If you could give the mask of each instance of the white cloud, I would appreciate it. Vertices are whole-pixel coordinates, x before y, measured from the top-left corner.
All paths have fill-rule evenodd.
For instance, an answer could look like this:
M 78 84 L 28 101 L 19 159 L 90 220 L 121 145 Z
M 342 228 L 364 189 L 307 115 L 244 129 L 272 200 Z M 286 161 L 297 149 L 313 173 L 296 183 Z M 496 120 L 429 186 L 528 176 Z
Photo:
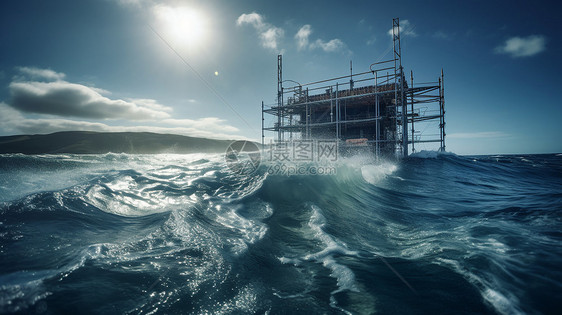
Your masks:
M 241 139 L 246 138 L 232 133 L 240 131 L 239 129 L 228 124 L 225 120 L 214 117 L 209 117 L 198 119 L 166 119 L 162 121 L 167 127 L 144 125 L 146 126 L 113 126 L 102 123 L 96 122 L 54 118 L 39 118 L 33 119 L 24 117 L 21 113 L 15 110 L 4 103 L 0 103 L 0 132 L 4 134 L 44 134 L 62 131 L 87 131 L 110 132 L 149 132 L 169 134 L 175 134 L 199 137 L 219 139 Z
M 156 100 L 150 99 L 129 99 L 129 101 L 141 107 L 142 107 L 153 110 L 163 112 L 170 112 L 172 108 L 159 104 Z
M 9 103 L 12 107 L 24 112 L 56 115 L 60 116 L 102 119 L 115 119 L 120 118 L 132 120 L 163 119 L 169 117 L 169 108 L 158 104 L 154 101 L 141 100 L 137 102 L 106 98 L 96 91 L 86 86 L 63 81 L 47 82 L 30 81 L 28 82 L 12 82 L 9 86 L 11 97 Z
M 284 33 L 282 29 L 273 27 L 275 28 L 269 28 L 265 31 L 260 34 L 260 37 L 262 41 L 262 45 L 266 48 L 268 48 L 274 50 L 278 50 L 278 42 L 281 37 L 283 37 Z
M 126 99 L 111 99 L 102 95 L 111 93 L 105 90 L 59 80 L 52 82 L 28 81 L 13 81 L 8 87 L 11 93 L 10 101 L 0 103 L 0 134 L 41 134 L 64 131 L 137 132 L 149 132 L 175 134 L 218 139 L 241 139 L 245 137 L 236 135 L 239 129 L 228 124 L 226 120 L 215 117 L 208 117 L 196 119 L 173 119 L 169 113 L 172 109 L 159 103 L 155 100 L 142 98 Z M 28 77 L 33 74 L 37 78 L 56 78 L 50 72 L 35 68 L 22 67 L 21 73 Z M 117 126 L 95 121 L 95 119 L 112 119 L 114 124 L 122 123 L 128 125 L 133 121 L 144 121 L 144 125 L 126 126 Z M 65 74 L 59 73 L 57 78 L 63 78 Z M 30 117 L 25 113 L 31 113 L 36 114 Z M 197 102 L 191 99 L 187 102 Z
M 10 97 L 8 104 L 15 109 L 23 112 L 56 115 L 60 116 L 102 119 L 118 119 L 139 120 L 162 119 L 169 118 L 171 109 L 158 103 L 154 100 L 146 99 L 135 99 L 129 100 L 111 99 L 101 94 L 110 95 L 110 91 L 69 82 L 63 80 L 65 73 L 59 73 L 49 69 L 43 69 L 31 67 L 18 67 L 19 73 L 9 85 Z
M 105 95 L 110 95 L 113 94 L 109 91 L 104 89 L 98 88 L 91 86 L 86 85 L 88 84 L 82 84 L 87 86 L 88 86 L 88 87 L 94 91 L 95 91 L 100 94 Z
M 240 130 L 233 126 L 227 125 L 225 120 L 215 117 L 207 117 L 205 118 L 201 118 L 197 120 L 187 119 L 166 119 L 162 121 L 163 124 L 171 126 L 189 126 L 200 130 L 213 131 L 218 131 L 228 133 L 238 132 Z
M 263 47 L 266 48 L 277 51 L 279 48 L 279 43 L 281 39 L 284 35 L 284 29 L 277 27 L 265 22 L 263 16 L 255 12 L 247 14 L 243 14 L 239 16 L 236 23 L 239 26 L 246 24 L 253 26 L 255 30 L 259 33 L 260 40 Z
M 310 50 L 319 48 L 327 52 L 331 52 L 342 51 L 346 50 L 346 46 L 344 42 L 339 39 L 334 39 L 327 41 L 321 39 L 317 39 L 311 43 L 310 40 L 310 36 L 313 31 L 311 26 L 307 24 L 301 27 L 298 32 L 294 36 L 297 42 L 297 50 L 311 49 Z
M 495 48 L 495 52 L 501 54 L 507 54 L 513 57 L 527 57 L 535 55 L 542 52 L 546 50 L 546 37 L 542 35 L 532 35 L 527 37 L 513 37 L 506 40 L 505 43 Z
M 2 102 L 0 102 L 0 123 L 1 121 L 3 126 L 4 125 L 9 122 L 13 121 L 17 121 L 23 119 L 23 117 L 20 112 L 7 105 L 6 103 Z
M 472 139 L 493 138 L 500 138 L 507 137 L 510 135 L 500 131 L 486 131 L 484 132 L 475 132 L 459 133 L 455 133 L 447 134 L 447 138 L 462 139 Z
M 298 50 L 302 50 L 308 48 L 309 44 L 309 37 L 312 32 L 311 26 L 309 25 L 305 25 L 300 28 L 298 32 L 296 33 L 295 38 L 297 42 L 297 48 Z
M 391 36 L 393 35 L 393 28 L 395 32 L 396 32 L 400 31 L 400 35 L 403 36 L 409 36 L 416 37 L 417 35 L 418 34 L 414 31 L 416 27 L 410 24 L 409 20 L 402 20 L 400 21 L 399 22 L 399 28 L 394 28 L 396 27 L 391 28 L 387 33 Z
M 318 47 L 322 49 L 327 52 L 333 52 L 342 50 L 345 48 L 345 44 L 339 39 L 333 39 L 327 42 L 324 41 L 320 39 L 318 39 L 310 46 L 314 48 Z
M 62 80 L 66 77 L 64 73 L 59 73 L 49 69 L 42 69 L 34 67 L 19 67 L 15 68 L 19 71 L 20 75 L 15 78 L 18 79 L 23 80 L 27 78 L 38 80 L 42 80 L 40 79 L 51 81 L 57 81 Z
M 259 14 L 255 12 L 252 12 L 252 13 L 240 15 L 237 20 L 237 25 L 247 24 L 251 24 L 252 25 L 257 29 L 261 29 L 265 27 L 265 25 L 263 21 L 263 17 Z

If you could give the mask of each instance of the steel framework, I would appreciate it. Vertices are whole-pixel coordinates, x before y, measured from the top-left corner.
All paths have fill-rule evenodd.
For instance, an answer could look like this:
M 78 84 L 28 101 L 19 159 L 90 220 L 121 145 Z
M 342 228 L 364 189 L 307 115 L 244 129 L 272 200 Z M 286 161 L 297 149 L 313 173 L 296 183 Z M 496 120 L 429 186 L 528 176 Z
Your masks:
M 377 156 L 408 156 L 409 151 L 415 152 L 415 145 L 422 143 L 439 143 L 439 150 L 445 151 L 445 135 L 444 82 L 443 69 L 437 82 L 419 83 L 414 84 L 412 71 L 409 86 L 402 65 L 402 56 L 399 18 L 393 20 L 392 34 L 393 46 L 393 59 L 370 64 L 369 71 L 354 74 L 351 62 L 349 75 L 302 84 L 292 80 L 283 80 L 282 65 L 282 55 L 278 56 L 277 104 L 265 105 L 262 101 L 262 145 L 265 138 L 265 131 L 276 133 L 276 142 L 295 139 L 336 139 L 344 149 L 364 148 L 371 151 Z M 427 129 L 438 120 L 439 134 L 426 134 Z M 275 117 L 272 125 L 265 125 L 264 113 Z M 284 82 L 290 82 L 293 84 L 285 88 Z M 424 128 L 416 131 L 415 127 Z

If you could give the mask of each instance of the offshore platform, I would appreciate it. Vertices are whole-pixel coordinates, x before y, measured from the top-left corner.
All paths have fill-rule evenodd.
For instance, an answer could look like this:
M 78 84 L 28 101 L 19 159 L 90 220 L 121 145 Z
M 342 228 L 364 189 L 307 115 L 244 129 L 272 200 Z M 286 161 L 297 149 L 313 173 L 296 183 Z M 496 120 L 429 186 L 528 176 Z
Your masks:
M 393 19 L 392 38 L 393 59 L 372 63 L 367 72 L 353 73 L 351 61 L 349 75 L 302 84 L 292 80 L 283 80 L 282 55 L 278 55 L 277 103 L 266 106 L 262 101 L 262 146 L 265 138 L 265 132 L 276 132 L 273 138 L 275 142 L 317 139 L 337 141 L 340 152 L 368 151 L 378 157 L 407 157 L 409 152 L 415 152 L 416 144 L 435 143 L 440 151 L 445 151 L 445 119 L 444 80 L 443 71 L 436 82 L 414 83 L 412 71 L 408 81 L 402 65 L 399 18 Z M 265 115 L 269 115 L 269 123 L 266 123 Z M 291 86 L 284 86 L 284 82 L 290 82 Z

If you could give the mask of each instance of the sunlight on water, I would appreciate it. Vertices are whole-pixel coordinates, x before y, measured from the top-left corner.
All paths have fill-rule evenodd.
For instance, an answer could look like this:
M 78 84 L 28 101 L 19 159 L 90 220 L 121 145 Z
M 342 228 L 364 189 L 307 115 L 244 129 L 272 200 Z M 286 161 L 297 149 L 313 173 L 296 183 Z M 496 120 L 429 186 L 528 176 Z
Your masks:
M 76 313 L 86 309 L 101 313 L 211 313 L 215 314 L 300 312 L 369 314 L 376 313 L 550 313 L 557 303 L 549 292 L 561 292 L 560 210 L 562 162 L 558 156 L 534 156 L 460 157 L 450 154 L 419 153 L 403 161 L 377 161 L 365 155 L 338 160 L 336 175 L 278 176 L 267 174 L 265 168 L 244 176 L 231 173 L 221 154 L 159 155 L 129 155 L 125 154 L 38 156 L 1 155 L 0 206 L 0 312 L 26 312 Z

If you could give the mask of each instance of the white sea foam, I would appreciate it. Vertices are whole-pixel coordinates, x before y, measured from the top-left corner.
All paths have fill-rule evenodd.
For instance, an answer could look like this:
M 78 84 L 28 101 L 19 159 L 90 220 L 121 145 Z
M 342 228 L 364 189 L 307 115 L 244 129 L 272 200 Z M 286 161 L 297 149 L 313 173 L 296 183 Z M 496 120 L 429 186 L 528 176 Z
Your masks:
M 308 225 L 313 232 L 316 239 L 322 242 L 324 248 L 319 252 L 306 255 L 303 260 L 318 262 L 331 271 L 330 276 L 336 279 L 338 288 L 331 292 L 330 305 L 335 308 L 345 311 L 338 306 L 334 295 L 340 292 L 347 291 L 352 291 L 357 292 L 358 290 L 355 284 L 355 275 L 351 269 L 337 262 L 334 255 L 340 255 L 357 256 L 357 252 L 348 250 L 345 244 L 340 241 L 335 239 L 323 230 L 326 223 L 326 218 L 321 214 L 321 209 L 313 205 L 311 208 L 312 212 Z
M 482 294 L 485 300 L 492 304 L 497 311 L 502 314 L 525 314 L 520 310 L 518 309 L 514 302 L 519 300 L 512 296 L 510 300 L 504 295 L 495 290 L 490 288 L 486 288 Z
M 396 164 L 386 162 L 382 162 L 384 163 L 373 165 L 366 165 L 361 167 L 361 173 L 365 181 L 373 185 L 378 184 L 382 180 L 383 180 L 388 176 L 395 172 L 398 168 Z
M 323 230 L 326 223 L 326 218 L 321 214 L 321 209 L 313 205 L 311 208 L 312 211 L 308 225 L 313 233 L 313 237 L 323 245 L 323 249 L 319 252 L 308 254 L 301 258 L 297 258 L 279 257 L 280 263 L 299 265 L 305 261 L 309 261 L 322 264 L 322 266 L 330 270 L 330 276 L 336 280 L 337 284 L 337 288 L 331 292 L 330 305 L 335 308 L 347 313 L 347 311 L 339 307 L 335 298 L 335 294 L 345 291 L 359 292 L 355 280 L 355 275 L 351 269 L 337 261 L 335 255 L 357 256 L 358 252 L 348 250 L 344 243 L 334 238 Z
M 231 238 L 229 240 L 233 246 L 233 250 L 234 254 L 239 255 L 247 250 L 249 244 L 253 244 L 264 237 L 268 230 L 266 225 L 257 220 L 247 219 L 239 214 L 239 211 L 243 205 L 216 205 L 217 215 L 214 219 L 215 221 L 232 230 L 237 232 L 237 237 Z
M 85 201 L 90 203 L 103 211 L 123 216 L 140 216 L 169 211 L 174 208 L 180 206 L 184 207 L 192 203 L 188 196 L 181 196 L 171 197 L 166 195 L 166 193 L 159 189 L 152 189 L 158 184 L 149 184 L 139 183 L 129 176 L 124 176 L 105 184 L 95 185 L 90 188 L 84 197 Z
M 452 268 L 456 272 L 461 275 L 478 288 L 482 297 L 500 314 L 524 314 L 519 307 L 519 299 L 510 293 L 509 299 L 505 294 L 503 294 L 496 289 L 493 289 L 493 285 L 483 278 L 475 274 L 464 267 L 463 267 L 459 261 L 441 258 L 437 258 L 437 261 L 441 264 Z
M 447 198 L 447 192 L 435 195 L 439 199 L 425 202 L 414 195 L 400 196 L 392 216 L 382 216 L 380 199 L 387 200 L 385 190 L 363 189 L 367 183 L 401 185 L 399 167 L 412 169 L 405 182 L 415 183 L 418 175 L 407 159 L 399 164 L 369 160 L 362 157 L 337 162 L 342 172 L 319 185 L 327 199 L 296 193 L 290 198 L 279 198 L 288 187 L 301 192 L 304 185 L 315 184 L 316 180 L 308 178 L 268 181 L 258 175 L 248 183 L 229 175 L 223 160 L 205 155 L 187 157 L 184 162 L 179 156 L 150 156 L 110 155 L 88 157 L 74 161 L 84 163 L 84 167 L 75 164 L 53 167 L 49 174 L 38 173 L 48 193 L 29 196 L 28 201 L 13 202 L 18 208 L 33 213 L 27 217 L 18 213 L 3 217 L 0 227 L 16 231 L 26 237 L 42 236 L 11 223 L 29 218 L 33 228 L 40 218 L 49 218 L 44 223 L 57 222 L 63 210 L 83 212 L 86 224 L 95 215 L 101 215 L 107 226 L 88 225 L 86 238 L 73 245 L 65 241 L 66 231 L 52 232 L 54 237 L 61 236 L 62 242 L 53 244 L 64 257 L 77 257 L 59 270 L 53 270 L 53 279 L 62 279 L 71 285 L 81 277 L 72 277 L 73 269 L 87 265 L 141 275 L 139 283 L 122 283 L 125 290 L 130 286 L 143 289 L 151 298 L 141 303 L 136 312 L 149 313 L 157 309 L 167 313 L 177 309 L 174 301 L 188 301 L 195 296 L 209 297 L 209 303 L 193 300 L 192 313 L 253 313 L 268 310 L 260 304 L 271 294 L 283 299 L 296 299 L 299 307 L 310 307 L 311 312 L 325 312 L 331 306 L 335 312 L 375 313 L 375 298 L 384 304 L 385 298 L 362 286 L 376 281 L 385 286 L 384 279 L 375 279 L 361 264 L 349 265 L 359 254 L 349 249 L 346 242 L 363 253 L 369 251 L 384 257 L 395 257 L 415 263 L 432 261 L 457 273 L 479 292 L 478 300 L 502 314 L 519 314 L 523 310 L 531 312 L 550 311 L 529 293 L 522 273 L 535 279 L 547 302 L 553 301 L 547 292 L 558 285 L 549 271 L 550 263 L 541 265 L 540 256 L 559 244 L 545 233 L 534 233 L 556 227 L 551 210 L 540 214 L 526 213 L 521 223 L 512 216 L 479 214 L 472 220 L 471 210 L 500 206 L 497 200 L 478 195 L 470 204 Z M 57 282 L 17 274 L 18 281 L 11 283 L 0 275 L 0 313 L 10 311 L 2 306 L 16 298 L 27 306 L 19 312 L 41 310 L 42 293 L 53 292 L 53 299 L 63 301 L 64 297 L 50 286 Z M 163 211 L 171 212 L 146 218 L 117 218 L 93 211 L 92 204 L 106 212 L 130 216 L 137 216 Z M 78 176 L 81 171 L 87 178 L 61 184 L 62 191 L 53 182 L 71 173 Z M 271 253 L 278 253 L 282 267 L 275 264 L 262 265 L 255 254 L 268 258 Z M 282 306 L 293 305 L 291 300 L 280 301 L 270 295 L 274 312 L 283 312 Z M 253 271 L 262 267 L 276 274 L 270 278 L 260 272 L 254 281 Z M 32 214 L 48 207 L 62 211 L 38 216 Z M 445 274 L 438 281 L 448 284 L 459 279 Z M 352 233 L 340 234 L 341 228 L 358 227 Z M 152 274 L 157 275 L 160 284 L 150 287 Z M 267 239 L 245 256 L 251 244 Z M 72 228 L 72 222 L 61 217 L 65 228 Z M 451 301 L 456 298 L 455 292 L 466 292 L 460 288 L 451 292 Z M 6 190 L 17 191 L 10 184 L 2 183 Z M 550 193 L 550 185 L 542 187 L 537 179 L 538 187 Z M 91 276 L 92 288 L 100 287 Z M 508 189 L 510 179 L 501 179 Z M 283 215 L 272 217 L 274 209 Z M 454 191 L 462 197 L 464 189 Z M 60 176 L 55 172 L 59 167 L 63 170 Z M 405 301 L 406 308 L 416 306 Z M 82 220 L 73 213 L 72 220 Z M 535 197 L 544 199 L 543 194 L 537 193 Z M 95 160 L 96 167 L 87 166 Z M 365 304 L 373 305 L 367 312 Z M 464 199 L 474 196 L 468 192 Z M 528 246 L 522 239 L 531 240 Z M 468 169 L 465 176 L 473 176 Z

